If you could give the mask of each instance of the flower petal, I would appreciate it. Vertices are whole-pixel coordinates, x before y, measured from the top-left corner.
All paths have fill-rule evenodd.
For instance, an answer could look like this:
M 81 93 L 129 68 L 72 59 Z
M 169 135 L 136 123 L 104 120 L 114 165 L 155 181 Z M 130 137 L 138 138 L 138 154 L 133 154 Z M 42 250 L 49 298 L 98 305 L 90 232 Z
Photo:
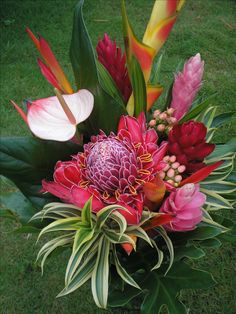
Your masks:
M 76 126 L 75 124 L 71 124 L 68 119 L 57 98 L 58 97 L 50 97 L 45 99 L 41 99 L 33 102 L 29 109 L 27 117 L 28 123 L 31 130 L 36 136 L 40 138 L 49 140 L 66 141 L 72 138 L 76 131 Z M 75 94 L 67 95 L 63 96 L 66 102 L 74 117 L 77 124 L 84 121 L 91 114 L 93 107 L 93 95 L 89 91 L 85 90 L 81 90 Z

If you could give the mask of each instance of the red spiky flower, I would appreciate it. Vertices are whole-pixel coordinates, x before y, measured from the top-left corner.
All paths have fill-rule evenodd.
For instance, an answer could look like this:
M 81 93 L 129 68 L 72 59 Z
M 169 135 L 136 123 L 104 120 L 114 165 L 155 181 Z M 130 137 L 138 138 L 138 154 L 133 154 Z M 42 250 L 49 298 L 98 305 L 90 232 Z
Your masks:
M 207 156 L 214 150 L 215 146 L 214 144 L 206 143 L 206 139 L 207 129 L 203 123 L 194 121 L 189 121 L 180 125 L 175 125 L 172 129 L 169 134 L 168 143 L 169 141 L 168 149 L 169 153 L 176 156 L 178 162 L 186 166 L 186 170 L 188 173 L 192 173 L 204 167 L 205 166 L 204 159 Z
M 132 92 L 132 88 L 130 82 L 126 65 L 126 55 L 122 51 L 120 47 L 117 47 L 116 42 L 111 40 L 106 32 L 103 39 L 99 40 L 98 44 L 96 48 L 98 56 L 98 59 L 108 71 L 115 82 L 119 90 L 123 97 L 125 102 L 127 102 Z
M 63 162 L 59 161 L 56 165 L 53 182 L 42 181 L 44 190 L 49 192 L 65 201 L 76 205 L 82 208 L 88 199 L 93 195 L 92 206 L 93 211 L 96 212 L 108 204 L 118 204 L 127 208 L 127 212 L 121 211 L 121 213 L 126 219 L 129 224 L 137 224 L 140 220 L 144 204 L 144 191 L 143 186 L 148 182 L 154 182 L 158 170 L 162 169 L 162 165 L 161 161 L 166 152 L 166 143 L 159 147 L 157 145 L 157 133 L 153 130 L 146 130 L 145 115 L 142 113 L 137 119 L 129 116 L 122 116 L 119 123 L 117 135 L 112 133 L 108 136 L 101 132 L 99 135 L 91 137 L 91 142 L 84 145 L 84 152 L 76 154 L 71 161 Z

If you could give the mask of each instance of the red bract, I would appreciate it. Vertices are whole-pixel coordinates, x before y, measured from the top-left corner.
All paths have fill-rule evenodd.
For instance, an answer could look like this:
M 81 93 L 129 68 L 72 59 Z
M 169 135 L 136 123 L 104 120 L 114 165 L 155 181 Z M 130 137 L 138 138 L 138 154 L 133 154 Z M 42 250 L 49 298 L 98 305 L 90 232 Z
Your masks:
M 188 173 L 192 173 L 200 169 L 205 166 L 204 159 L 207 156 L 214 150 L 215 146 L 216 145 L 212 144 L 206 143 L 206 137 L 207 129 L 203 123 L 194 121 L 189 121 L 180 125 L 175 125 L 169 134 L 168 143 L 169 141 L 168 149 L 169 153 L 175 155 L 177 158 L 178 162 L 186 166 L 186 170 Z
M 116 42 L 111 40 L 105 32 L 103 39 L 99 41 L 96 48 L 98 56 L 98 59 L 108 71 L 115 82 L 123 97 L 126 103 L 131 95 L 132 89 L 130 82 L 126 65 L 126 57 L 125 52 L 123 55 L 121 48 L 116 46 Z
M 95 213 L 108 204 L 118 204 L 126 207 L 128 211 L 119 211 L 124 216 L 129 224 L 137 224 L 140 220 L 144 203 L 144 196 L 143 185 L 147 182 L 155 182 L 156 172 L 162 168 L 161 161 L 166 152 L 166 142 L 160 147 L 157 146 L 157 133 L 153 130 L 146 130 L 145 115 L 142 113 L 137 119 L 129 116 L 122 116 L 119 123 L 117 135 L 112 133 L 108 136 L 102 132 L 97 136 L 92 136 L 90 143 L 84 145 L 84 153 L 79 153 L 70 161 L 57 163 L 54 174 L 54 182 L 43 182 L 43 189 L 51 193 L 67 202 L 83 207 L 86 201 L 93 195 L 92 208 Z

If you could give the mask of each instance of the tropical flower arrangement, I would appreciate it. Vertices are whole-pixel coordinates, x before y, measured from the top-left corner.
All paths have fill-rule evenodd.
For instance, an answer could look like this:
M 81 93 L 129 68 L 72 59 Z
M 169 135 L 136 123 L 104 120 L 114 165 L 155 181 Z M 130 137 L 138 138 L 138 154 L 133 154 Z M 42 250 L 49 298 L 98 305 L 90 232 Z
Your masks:
M 178 13 L 184 4 L 184 0 L 156 0 L 143 39 L 138 40 L 128 19 L 124 1 L 121 2 L 125 52 L 106 34 L 98 43 L 95 54 L 82 15 L 83 0 L 76 5 L 70 54 L 77 88 L 72 87 L 48 44 L 43 37 L 38 38 L 27 28 L 29 35 L 42 57 L 38 62 L 41 72 L 54 89 L 55 96 L 44 99 L 24 101 L 24 110 L 13 101 L 12 103 L 32 132 L 32 136 L 21 138 L 3 138 L 1 150 L 1 174 L 15 187 L 14 191 L 3 193 L 1 198 L 7 209 L 1 211 L 1 215 L 18 219 L 22 223 L 21 232 L 39 232 L 39 238 L 46 234 L 52 235 L 39 251 L 37 260 L 41 260 L 42 271 L 46 260 L 53 252 L 68 249 L 72 252 L 67 264 L 64 289 L 57 296 L 64 296 L 80 288 L 85 282 L 90 281 L 93 298 L 97 306 L 103 308 L 124 306 L 135 302 L 139 304 L 141 313 L 158 313 L 165 305 L 171 313 L 184 313 L 187 308 L 176 298 L 182 289 L 209 288 L 215 283 L 210 273 L 192 267 L 191 261 L 205 256 L 204 247 L 220 247 L 221 242 L 230 240 L 235 230 L 234 222 L 220 214 L 218 210 L 233 208 L 235 189 L 233 166 L 236 143 L 232 140 L 226 144 L 213 144 L 212 139 L 217 128 L 232 120 L 232 112 L 216 115 L 216 107 L 211 105 L 211 98 L 203 100 L 196 96 L 203 82 L 204 64 L 199 53 L 189 59 L 175 75 L 171 87 L 164 89 L 159 80 L 162 57 L 158 54 L 176 21 Z M 158 99 L 162 93 L 166 96 Z

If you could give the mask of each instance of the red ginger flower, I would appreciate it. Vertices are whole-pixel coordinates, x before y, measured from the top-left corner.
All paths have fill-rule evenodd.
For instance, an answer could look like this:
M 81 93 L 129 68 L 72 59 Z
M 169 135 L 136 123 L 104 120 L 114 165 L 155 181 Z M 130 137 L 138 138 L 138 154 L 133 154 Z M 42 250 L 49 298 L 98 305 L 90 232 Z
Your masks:
M 116 42 L 111 40 L 106 32 L 103 39 L 99 41 L 96 48 L 98 56 L 98 59 L 108 71 L 115 82 L 123 97 L 127 103 L 132 91 L 131 83 L 130 82 L 126 65 L 126 57 L 125 52 L 123 55 L 121 48 L 116 46 Z
M 105 206 L 109 204 L 118 204 L 127 208 L 129 212 L 119 211 L 126 219 L 128 224 L 137 224 L 140 220 L 144 204 L 144 199 L 143 184 L 154 181 L 156 174 L 162 167 L 161 161 L 165 154 L 167 146 L 165 142 L 161 147 L 157 147 L 157 133 L 153 130 L 146 130 L 145 117 L 142 113 L 137 119 L 129 116 L 122 116 L 119 123 L 117 136 L 113 132 L 108 136 L 102 132 L 97 136 L 91 136 L 91 142 L 84 145 L 84 152 L 76 154 L 71 161 L 61 162 L 60 160 L 56 165 L 54 175 L 54 182 L 49 182 L 43 181 L 43 189 L 62 199 L 79 207 L 83 207 L 86 201 L 93 195 L 92 206 L 93 211 L 97 212 Z
M 169 134 L 168 143 L 169 141 L 168 150 L 170 154 L 176 155 L 178 162 L 186 166 L 186 172 L 191 173 L 196 171 L 200 169 L 205 166 L 204 159 L 207 156 L 214 150 L 215 146 L 216 145 L 212 144 L 206 143 L 206 139 L 207 129 L 203 123 L 194 121 L 189 121 L 180 125 L 175 125 Z

